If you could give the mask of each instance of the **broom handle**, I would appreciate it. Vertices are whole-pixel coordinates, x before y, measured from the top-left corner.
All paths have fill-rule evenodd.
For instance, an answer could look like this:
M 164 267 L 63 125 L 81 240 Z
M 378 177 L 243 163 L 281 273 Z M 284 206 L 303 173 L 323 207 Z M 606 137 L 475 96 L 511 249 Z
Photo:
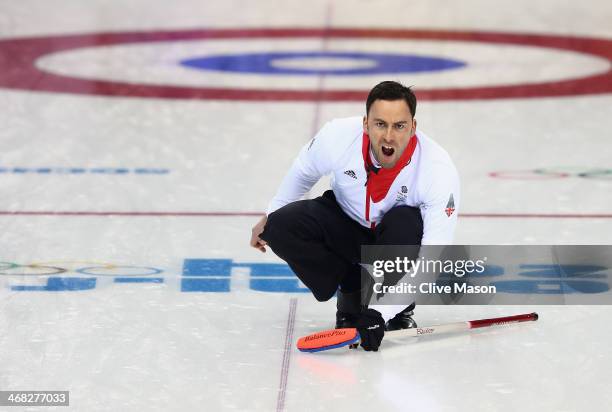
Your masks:
M 534 312 L 533 313 L 494 318 L 451 323 L 407 329 L 403 329 L 386 332 L 386 336 L 401 337 L 414 337 L 457 332 L 480 328 L 488 327 L 498 325 L 505 325 L 522 322 L 533 321 L 538 320 L 538 314 Z

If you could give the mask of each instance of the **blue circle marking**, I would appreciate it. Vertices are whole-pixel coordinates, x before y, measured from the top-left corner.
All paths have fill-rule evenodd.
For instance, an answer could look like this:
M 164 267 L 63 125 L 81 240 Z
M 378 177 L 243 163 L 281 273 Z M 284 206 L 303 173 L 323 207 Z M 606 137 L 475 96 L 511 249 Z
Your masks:
M 275 53 L 255 53 L 228 55 L 217 55 L 187 59 L 180 62 L 183 66 L 197 69 L 241 73 L 250 73 L 280 75 L 363 75 L 385 73 L 411 73 L 441 71 L 461 68 L 467 66 L 465 62 L 446 58 L 417 55 L 409 55 L 374 53 L 340 52 L 277 52 Z M 315 67 L 295 67 L 278 64 L 284 61 L 289 62 L 298 59 L 322 59 L 333 62 L 335 58 L 340 64 L 344 60 L 344 67 L 352 62 L 358 67 L 323 68 Z M 319 65 L 325 66 L 324 61 Z

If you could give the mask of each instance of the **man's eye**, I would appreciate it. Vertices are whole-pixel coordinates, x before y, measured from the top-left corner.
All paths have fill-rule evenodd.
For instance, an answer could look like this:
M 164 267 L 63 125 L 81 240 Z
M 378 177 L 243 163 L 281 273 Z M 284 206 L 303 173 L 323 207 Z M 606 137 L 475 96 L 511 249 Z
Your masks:
M 384 125 L 385 124 L 381 122 L 377 122 L 376 125 L 378 127 L 383 127 Z
M 400 125 L 396 125 L 396 128 L 401 130 L 402 129 L 406 128 L 405 127 L 405 125 L 403 124 L 398 124 Z

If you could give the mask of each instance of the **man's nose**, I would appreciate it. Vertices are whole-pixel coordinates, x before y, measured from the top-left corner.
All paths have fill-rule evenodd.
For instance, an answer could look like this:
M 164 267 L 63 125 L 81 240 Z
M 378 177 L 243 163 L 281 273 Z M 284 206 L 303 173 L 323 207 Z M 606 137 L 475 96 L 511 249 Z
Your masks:
M 383 141 L 387 143 L 389 143 L 393 142 L 394 138 L 393 129 L 390 127 L 388 127 L 385 131 L 385 132 L 383 136 Z

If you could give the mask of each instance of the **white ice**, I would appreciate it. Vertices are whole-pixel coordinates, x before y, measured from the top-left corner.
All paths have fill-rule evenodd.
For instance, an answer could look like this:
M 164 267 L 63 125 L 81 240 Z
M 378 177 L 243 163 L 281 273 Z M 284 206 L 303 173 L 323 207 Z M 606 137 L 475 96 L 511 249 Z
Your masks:
M 247 246 L 251 230 L 299 148 L 330 118 L 363 114 L 363 103 L 179 100 L 109 97 L 1 89 L 0 94 L 0 168 L 80 167 L 85 168 L 163 168 L 168 174 L 78 174 L 0 173 L 0 226 L 0 390 L 70 390 L 70 411 L 310 410 L 521 411 L 608 411 L 612 402 L 610 306 L 420 306 L 414 318 L 423 325 L 538 311 L 540 321 L 450 336 L 385 341 L 378 354 L 338 349 L 316 355 L 299 353 L 293 344 L 298 337 L 333 326 L 335 302 L 318 303 L 307 293 L 253 291 L 252 265 L 283 263 L 272 253 L 262 254 Z M 462 176 L 463 202 L 456 244 L 611 244 L 612 181 L 607 174 L 581 178 L 578 174 L 611 169 L 612 96 L 608 94 L 577 97 L 421 102 L 416 112 L 419 127 L 449 151 Z M 610 2 L 513 1 L 492 3 L 484 0 L 419 2 L 387 1 L 232 2 L 224 1 L 43 1 L 15 2 L 0 0 L 0 39 L 95 32 L 257 27 L 364 27 L 494 31 L 612 38 Z M 228 292 L 185 292 L 181 290 L 184 259 L 232 259 L 230 275 L 211 278 L 228 281 Z M 601 60 L 568 56 L 587 66 L 532 73 L 537 57 L 521 69 L 521 51 L 514 46 L 501 55 L 514 64 L 504 81 L 530 83 L 534 78 L 589 74 L 606 69 Z M 50 277 L 41 274 L 50 267 L 65 268 L 64 278 L 96 280 L 95 287 L 78 291 L 17 291 L 16 286 L 45 287 Z M 77 68 L 80 57 L 59 54 L 43 63 L 61 72 L 116 78 L 118 72 L 101 70 L 96 56 Z M 367 89 L 380 79 L 319 79 L 294 77 L 295 87 L 338 87 Z M 572 171 L 566 179 L 520 180 L 491 178 L 489 172 L 517 172 L 536 169 Z M 169 68 L 140 66 L 131 76 L 152 82 L 169 79 Z M 112 275 L 136 276 L 158 268 L 162 283 L 118 283 Z M 270 78 L 232 76 L 236 87 L 269 87 Z M 481 70 L 467 80 L 487 85 L 500 79 L 494 71 Z M 47 212 L 142 212 L 146 215 L 54 215 Z M 491 67 L 504 70 L 489 47 L 484 47 L 479 61 L 490 60 Z M 151 59 L 152 47 L 133 48 L 133 60 Z M 447 74 L 449 84 L 461 83 L 459 72 Z M 333 47 L 323 42 L 309 42 L 307 47 Z M 482 217 L 490 213 L 517 215 L 513 217 Z M 435 75 L 429 74 L 422 80 L 432 87 Z M 411 75 L 393 76 L 413 85 Z M 15 215 L 7 212 L 43 212 L 39 215 Z M 248 41 L 227 48 L 243 51 Z M 184 216 L 185 212 L 205 212 L 211 215 Z M 181 54 L 165 45 L 169 57 Z M 545 218 L 527 217 L 534 214 L 559 215 Z M 79 273 L 89 266 L 96 275 Z M 110 51 L 113 59 L 126 51 Z M 324 190 L 324 181 L 310 196 Z M 289 330 L 290 351 L 284 350 Z M 160 217 L 147 212 L 169 213 Z

